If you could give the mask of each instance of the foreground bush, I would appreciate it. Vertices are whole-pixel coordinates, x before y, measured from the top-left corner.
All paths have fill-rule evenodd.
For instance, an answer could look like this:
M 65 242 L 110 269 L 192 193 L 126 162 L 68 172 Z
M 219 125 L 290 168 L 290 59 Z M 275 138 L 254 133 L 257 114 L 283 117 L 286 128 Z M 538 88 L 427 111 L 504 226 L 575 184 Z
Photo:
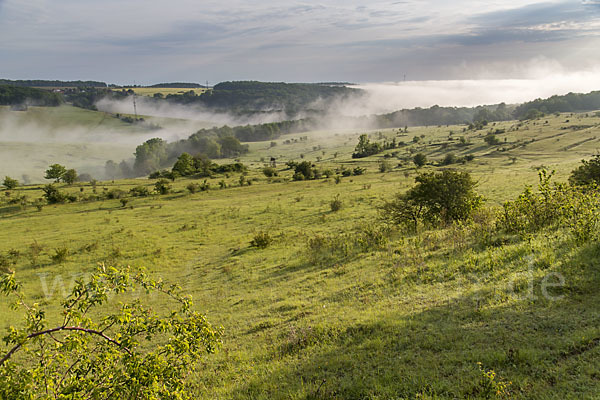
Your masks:
M 499 225 L 508 232 L 512 233 L 523 234 L 535 232 L 547 227 L 567 227 L 577 240 L 583 242 L 594 238 L 600 223 L 600 193 L 594 189 L 588 190 L 584 188 L 550 182 L 553 174 L 540 170 L 538 191 L 534 192 L 531 187 L 527 187 L 517 199 L 505 203 L 499 218 Z
M 212 327 L 205 317 L 192 310 L 191 298 L 182 295 L 177 287 L 165 285 L 162 281 L 151 280 L 144 273 L 132 274 L 127 270 L 100 267 L 87 281 L 79 280 L 63 303 L 59 315 L 47 317 L 46 311 L 37 304 L 29 304 L 12 274 L 3 274 L 0 280 L 0 293 L 12 298 L 16 309 L 22 310 L 24 321 L 21 328 L 10 327 L 3 341 L 7 345 L 0 354 L 0 399 L 107 399 L 111 398 L 130 399 L 191 399 L 186 390 L 186 378 L 203 354 L 214 352 L 220 344 L 221 329 Z M 163 294 L 177 306 L 162 316 L 150 307 L 145 307 L 139 299 L 110 306 L 109 297 L 119 294 L 120 298 L 135 291 L 145 293 L 155 292 Z

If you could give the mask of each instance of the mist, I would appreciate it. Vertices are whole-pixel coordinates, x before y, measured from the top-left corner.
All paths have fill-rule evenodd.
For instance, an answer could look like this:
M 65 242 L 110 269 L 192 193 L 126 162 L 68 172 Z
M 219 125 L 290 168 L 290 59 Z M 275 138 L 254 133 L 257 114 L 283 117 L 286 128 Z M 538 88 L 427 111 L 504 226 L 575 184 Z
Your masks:
M 43 182 L 43 172 L 51 163 L 60 163 L 100 179 L 104 179 L 104 164 L 109 158 L 117 162 L 132 159 L 136 146 L 153 137 L 159 137 L 171 142 L 188 137 L 199 129 L 225 125 L 233 126 L 283 121 L 292 118 L 281 110 L 266 110 L 242 116 L 209 110 L 200 106 L 177 105 L 144 97 L 137 96 L 137 112 L 150 123 L 158 125 L 159 129 L 148 129 L 134 124 L 126 125 L 109 113 L 133 114 L 133 99 L 115 100 L 104 99 L 97 103 L 98 110 L 108 113 L 103 116 L 96 114 L 97 123 L 79 119 L 82 113 L 69 118 L 50 108 L 43 111 L 33 106 L 26 112 L 11 111 L 0 107 L 0 174 L 19 178 L 26 173 L 32 182 Z M 322 131 L 319 135 L 325 142 L 329 132 L 354 129 L 358 130 L 371 129 L 368 118 L 343 118 L 348 117 L 361 117 L 417 107 L 426 108 L 435 105 L 465 107 L 501 103 L 514 104 L 571 92 L 585 93 L 600 89 L 600 68 L 577 72 L 569 72 L 541 65 L 536 69 L 531 69 L 525 79 L 496 79 L 362 83 L 354 86 L 364 90 L 363 95 L 334 100 L 317 100 L 307 108 L 323 111 L 293 115 L 294 119 L 309 117 L 316 118 L 315 129 Z
M 596 90 L 600 90 L 600 67 L 588 71 L 570 72 L 559 71 L 549 68 L 540 67 L 529 72 L 530 77 L 523 79 L 485 79 L 477 80 L 417 81 L 374 83 L 367 83 L 354 86 L 367 91 L 366 101 L 355 104 L 351 102 L 337 105 L 341 112 L 345 115 L 363 115 L 389 113 L 400 109 L 420 107 L 427 108 L 434 105 L 445 106 L 469 107 L 501 103 L 514 104 L 526 102 L 539 98 L 545 98 L 555 95 L 562 95 L 572 92 L 585 93 Z

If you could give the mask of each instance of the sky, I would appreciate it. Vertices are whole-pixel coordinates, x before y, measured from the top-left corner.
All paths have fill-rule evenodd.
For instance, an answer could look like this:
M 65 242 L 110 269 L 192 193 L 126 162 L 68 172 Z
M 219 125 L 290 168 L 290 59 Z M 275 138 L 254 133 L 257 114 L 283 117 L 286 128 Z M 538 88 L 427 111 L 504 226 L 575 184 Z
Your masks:
M 97 80 L 120 84 L 147 84 L 178 81 L 215 83 L 228 80 L 247 80 L 305 82 L 343 81 L 361 83 L 424 80 L 508 79 L 531 79 L 547 73 L 598 71 L 600 61 L 600 0 L 537 1 L 533 0 L 411 0 L 371 1 L 341 0 L 302 1 L 268 0 L 126 0 L 0 0 L 0 77 L 11 79 Z

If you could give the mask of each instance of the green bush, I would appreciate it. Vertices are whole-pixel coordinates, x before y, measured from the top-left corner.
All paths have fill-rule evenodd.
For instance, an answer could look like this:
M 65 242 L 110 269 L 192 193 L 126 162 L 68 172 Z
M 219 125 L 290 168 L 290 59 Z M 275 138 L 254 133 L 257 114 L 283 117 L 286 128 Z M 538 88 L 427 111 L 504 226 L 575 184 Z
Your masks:
M 67 195 L 61 192 L 52 184 L 48 184 L 42 189 L 44 193 L 44 197 L 50 205 L 51 204 L 63 203 L 69 199 Z
M 18 181 L 7 176 L 5 176 L 3 183 L 3 185 L 6 189 L 11 190 L 15 188 L 19 185 L 19 182 Z
M 415 179 L 416 185 L 403 194 L 397 194 L 394 200 L 384 203 L 380 208 L 380 214 L 384 219 L 416 229 L 421 220 L 432 224 L 447 223 L 466 220 L 472 217 L 473 213 L 481 206 L 483 198 L 474 191 L 476 183 L 467 172 L 461 172 L 448 170 L 436 173 L 432 172 L 419 175 Z
M 595 237 L 600 221 L 600 193 L 596 190 L 584 190 L 576 186 L 570 186 L 563 184 L 551 183 L 552 174 L 542 169 L 539 173 L 538 191 L 534 192 L 531 187 L 527 187 L 515 200 L 504 203 L 503 208 L 498 220 L 499 226 L 508 232 L 522 234 L 535 232 L 548 227 L 552 228 L 567 227 L 579 242 L 585 242 Z
M 155 191 L 160 194 L 163 195 L 167 194 L 171 191 L 171 187 L 169 183 L 166 179 L 161 179 L 155 183 Z
M 600 184 L 600 154 L 595 156 L 590 160 L 581 160 L 582 164 L 577 168 L 571 172 L 569 179 L 569 184 L 574 185 L 583 186 L 596 185 Z
M 150 192 L 148 188 L 144 186 L 137 186 L 135 187 L 130 189 L 129 191 L 130 195 L 134 196 L 135 197 L 144 197 L 149 196 Z
M 336 212 L 340 210 L 342 207 L 342 202 L 339 198 L 339 194 L 338 193 L 330 202 L 330 208 L 332 212 Z
M 267 248 L 273 241 L 273 239 L 268 232 L 261 231 L 256 233 L 250 243 L 251 246 L 254 247 L 262 249 Z
M 278 176 L 278 173 L 276 169 L 272 167 L 266 167 L 262 169 L 263 174 L 267 177 L 271 177 Z

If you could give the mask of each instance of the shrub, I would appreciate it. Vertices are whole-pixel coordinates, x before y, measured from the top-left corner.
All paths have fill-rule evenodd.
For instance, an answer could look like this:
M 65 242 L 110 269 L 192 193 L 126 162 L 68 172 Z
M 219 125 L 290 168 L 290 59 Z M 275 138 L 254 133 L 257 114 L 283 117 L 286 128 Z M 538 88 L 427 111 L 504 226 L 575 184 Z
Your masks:
M 44 195 L 43 195 L 49 204 L 64 203 L 67 199 L 67 195 L 61 192 L 52 184 L 47 184 L 49 185 L 45 185 L 43 189 Z
M 256 233 L 250 243 L 251 246 L 254 247 L 262 249 L 266 248 L 272 243 L 273 239 L 268 232 L 261 231 Z
M 488 134 L 484 137 L 484 141 L 489 145 L 496 145 L 500 144 L 500 141 L 495 134 L 491 133 L 489 134 Z
M 106 198 L 109 199 L 119 199 L 125 196 L 126 194 L 126 192 L 120 189 L 111 189 L 110 191 L 106 192 Z
M 534 193 L 531 187 L 527 187 L 519 197 L 513 201 L 506 202 L 503 206 L 503 210 L 499 217 L 499 226 L 508 232 L 521 234 L 538 231 L 544 228 L 566 226 L 579 242 L 584 242 L 593 238 L 596 234 L 598 225 L 600 225 L 600 193 L 594 190 L 582 190 L 578 187 L 569 186 L 562 184 L 551 183 L 552 174 L 542 169 L 539 173 L 538 191 Z
M 440 163 L 440 165 L 446 166 L 449 165 L 453 164 L 457 162 L 457 160 L 456 156 L 452 153 L 448 153 Z
M 144 186 L 138 186 L 131 188 L 129 191 L 130 195 L 131 195 L 135 197 L 144 197 L 149 196 L 150 192 L 148 188 Z
M 355 167 L 352 171 L 353 175 L 355 175 L 355 176 L 364 174 L 365 171 L 366 173 L 366 169 L 361 167 Z
M 15 179 L 13 179 L 7 176 L 5 176 L 3 183 L 3 185 L 6 189 L 11 190 L 15 188 L 19 185 L 19 182 Z
M 155 191 L 162 195 L 168 194 L 171 190 L 171 187 L 169 183 L 166 179 L 161 179 L 155 183 Z
M 200 185 L 196 183 L 191 183 L 187 185 L 186 188 L 190 193 L 191 194 L 193 194 L 200 190 Z
M 338 193 L 330 202 L 330 207 L 332 212 L 336 212 L 340 210 L 342 207 L 342 202 L 339 198 L 339 194 Z
M 55 248 L 54 253 L 51 257 L 52 261 L 57 264 L 62 263 L 66 261 L 69 255 L 69 249 L 66 247 L 63 247 L 59 248 Z
M 382 151 L 383 149 L 382 145 L 378 143 L 372 143 L 370 142 L 367 134 L 362 134 L 359 138 L 359 142 L 355 149 L 355 153 L 352 154 L 352 158 L 361 158 L 376 154 Z
M 414 155 L 413 159 L 413 163 L 419 168 L 425 165 L 427 161 L 427 157 L 422 153 L 418 153 Z
M 594 184 L 600 184 L 600 154 L 594 156 L 590 161 L 582 160 L 580 166 L 571 172 L 569 179 L 570 185 L 586 186 Z
M 419 175 L 415 179 L 416 185 L 403 194 L 397 194 L 394 200 L 384 203 L 380 208 L 380 213 L 383 218 L 399 224 L 410 226 L 416 228 L 421 220 L 434 224 L 441 222 L 447 223 L 469 219 L 481 205 L 483 199 L 474 190 L 476 184 L 468 173 L 448 170 L 436 173 L 432 172 Z
M 379 162 L 379 171 L 382 173 L 384 173 L 391 170 L 392 169 L 391 165 L 389 161 L 388 161 L 383 160 Z
M 272 167 L 266 167 L 262 169 L 263 174 L 267 177 L 271 177 L 278 176 L 278 173 L 276 169 Z

